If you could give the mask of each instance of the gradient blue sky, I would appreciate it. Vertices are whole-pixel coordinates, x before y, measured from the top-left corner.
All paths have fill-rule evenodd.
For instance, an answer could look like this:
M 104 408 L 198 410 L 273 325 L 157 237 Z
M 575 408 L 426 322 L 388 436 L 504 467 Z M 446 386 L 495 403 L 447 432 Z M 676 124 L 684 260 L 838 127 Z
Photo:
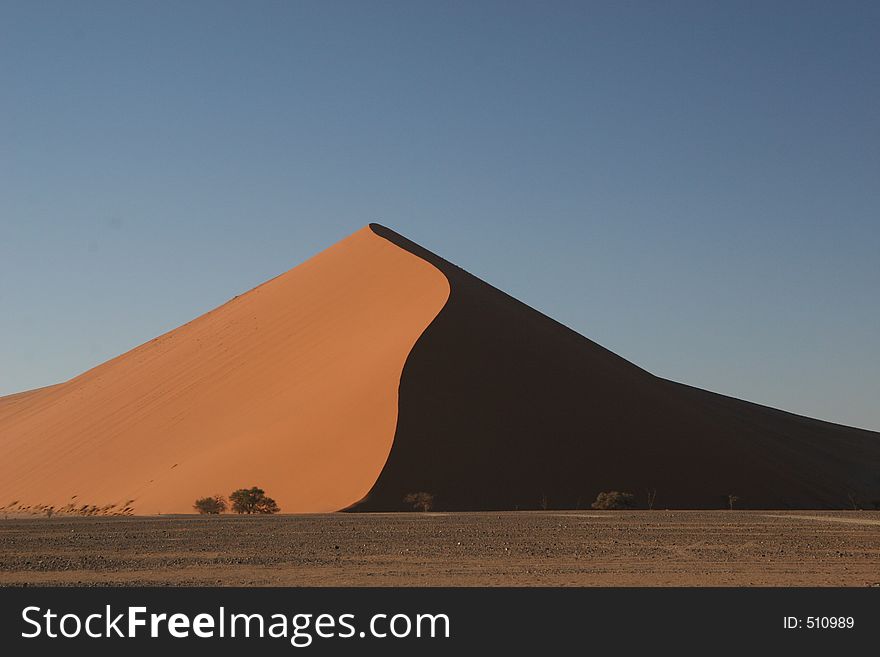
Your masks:
M 22 2 L 0 4 L 0 395 L 64 380 L 190 319 L 298 263 L 373 220 L 386 224 L 656 374 L 731 395 L 846 424 L 880 430 L 880 4 L 865 2 L 549 2 Z

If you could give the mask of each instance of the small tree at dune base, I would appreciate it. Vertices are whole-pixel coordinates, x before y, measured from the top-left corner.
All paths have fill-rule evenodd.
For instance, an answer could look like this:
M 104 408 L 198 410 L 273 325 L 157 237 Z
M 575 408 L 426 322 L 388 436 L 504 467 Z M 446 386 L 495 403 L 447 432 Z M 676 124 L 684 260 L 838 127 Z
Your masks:
M 279 512 L 279 508 L 276 502 L 271 498 L 266 496 L 264 491 L 256 486 L 249 489 L 239 489 L 230 494 L 229 498 L 232 504 L 232 510 L 237 513 L 242 514 L 273 514 Z
M 410 506 L 413 510 L 425 512 L 429 511 L 433 508 L 434 498 L 433 494 L 421 491 L 407 494 L 403 499 L 404 503 Z
M 216 515 L 224 512 L 227 508 L 227 504 L 225 498 L 219 494 L 212 497 L 207 497 L 196 500 L 193 506 L 200 514 L 209 514 Z
M 635 497 L 632 493 L 613 491 L 600 492 L 591 507 L 598 510 L 614 510 L 631 509 L 635 507 Z

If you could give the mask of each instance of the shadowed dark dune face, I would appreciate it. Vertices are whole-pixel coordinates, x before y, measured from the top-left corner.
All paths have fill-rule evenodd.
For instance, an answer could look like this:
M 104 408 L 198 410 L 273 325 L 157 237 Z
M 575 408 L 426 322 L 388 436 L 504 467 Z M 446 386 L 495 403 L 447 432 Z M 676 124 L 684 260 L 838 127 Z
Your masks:
M 635 492 L 639 506 L 646 506 L 646 489 L 656 489 L 656 508 L 725 508 L 730 494 L 738 496 L 741 508 L 848 508 L 855 502 L 870 508 L 880 497 L 880 434 L 805 418 L 664 380 L 645 371 L 384 227 L 371 225 L 373 232 L 434 265 L 448 278 L 451 290 L 447 304 L 417 341 L 406 362 L 400 383 L 397 429 L 389 457 L 370 493 L 350 510 L 373 511 L 402 509 L 405 494 L 421 490 L 434 494 L 436 509 L 455 510 L 587 508 L 600 491 L 617 490 Z

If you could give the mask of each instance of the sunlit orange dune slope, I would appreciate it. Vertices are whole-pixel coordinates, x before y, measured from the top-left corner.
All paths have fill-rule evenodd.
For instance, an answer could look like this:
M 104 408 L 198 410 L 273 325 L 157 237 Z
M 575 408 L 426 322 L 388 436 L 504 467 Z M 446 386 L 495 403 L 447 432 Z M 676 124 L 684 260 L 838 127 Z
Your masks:
M 0 398 L 0 507 L 24 511 L 55 510 L 144 514 L 192 512 L 195 498 L 257 485 L 265 489 L 285 512 L 334 511 L 360 500 L 373 484 L 389 453 L 396 425 L 398 384 L 403 365 L 413 344 L 447 301 L 449 287 L 445 277 L 434 267 L 365 228 L 303 264 L 190 322 L 60 385 Z
M 128 513 L 146 514 L 191 512 L 195 498 L 255 485 L 264 488 L 285 512 L 404 510 L 408 493 L 429 492 L 440 510 L 587 508 L 601 491 L 631 491 L 642 508 L 726 508 L 733 498 L 738 508 L 880 508 L 880 433 L 815 420 L 665 380 L 642 369 L 385 227 L 370 225 L 307 262 L 183 326 L 63 384 L 0 398 L 0 508 L 15 512 Z

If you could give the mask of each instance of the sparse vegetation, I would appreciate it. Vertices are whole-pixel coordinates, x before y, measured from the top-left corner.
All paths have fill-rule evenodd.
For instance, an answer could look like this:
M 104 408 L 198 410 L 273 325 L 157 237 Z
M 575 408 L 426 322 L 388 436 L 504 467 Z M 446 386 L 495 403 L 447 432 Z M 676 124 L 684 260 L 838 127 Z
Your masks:
M 610 491 L 599 493 L 596 499 L 591 506 L 593 509 L 602 510 L 612 510 L 633 509 L 635 506 L 635 496 L 627 492 Z
M 271 514 L 278 513 L 280 509 L 275 501 L 271 498 L 265 495 L 265 491 L 257 487 L 253 487 L 249 489 L 239 489 L 230 494 L 229 499 L 232 505 L 232 510 L 239 514 Z
M 196 500 L 193 507 L 201 514 L 206 514 L 217 515 L 227 510 L 227 503 L 224 497 L 220 495 L 215 495 L 212 497 L 207 497 Z
M 402 501 L 416 511 L 427 512 L 433 508 L 434 500 L 434 496 L 427 492 L 421 491 L 407 494 Z
M 853 491 L 848 491 L 847 496 L 851 506 L 852 510 L 861 510 L 862 508 L 860 503 L 859 496 Z

